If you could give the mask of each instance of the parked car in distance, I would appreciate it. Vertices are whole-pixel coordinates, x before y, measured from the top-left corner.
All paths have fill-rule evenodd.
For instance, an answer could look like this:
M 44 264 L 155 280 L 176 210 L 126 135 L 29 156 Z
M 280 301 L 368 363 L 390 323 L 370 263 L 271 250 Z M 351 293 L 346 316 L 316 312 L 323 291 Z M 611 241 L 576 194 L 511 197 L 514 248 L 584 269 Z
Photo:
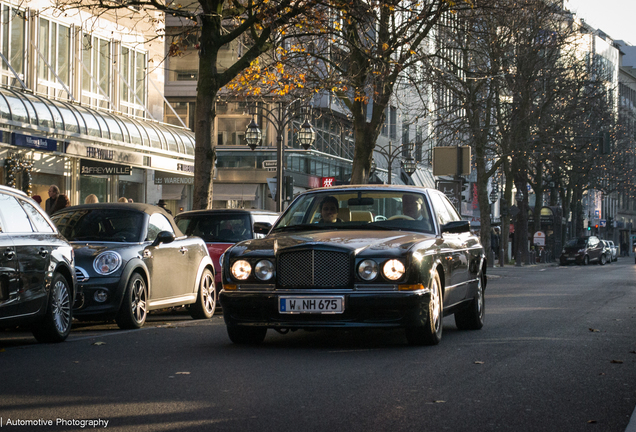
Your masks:
M 603 252 L 604 246 L 600 239 L 595 236 L 589 236 L 568 240 L 564 246 L 560 258 L 560 264 L 564 265 L 572 263 L 587 265 L 593 262 L 600 262 L 605 255 Z
M 41 342 L 62 342 L 68 337 L 71 328 L 73 313 L 72 309 L 76 288 L 73 247 L 60 234 L 50 219 L 37 203 L 22 192 L 12 188 L 0 186 L 0 327 L 29 326 L 36 339 Z
M 458 329 L 481 329 L 484 323 L 484 292 L 486 285 L 486 256 L 478 238 L 470 232 L 470 223 L 463 220 L 444 194 L 434 189 L 404 186 L 342 186 L 312 190 L 301 193 L 281 216 L 265 238 L 243 241 L 229 248 L 223 256 L 223 288 L 219 296 L 229 338 L 237 344 L 256 344 L 263 341 L 269 328 L 284 333 L 289 330 L 331 328 L 403 328 L 408 343 L 416 345 L 435 345 L 442 339 L 442 316 L 454 314 Z
M 60 231 L 71 243 L 75 251 L 77 280 L 82 292 L 80 300 L 73 313 L 79 320 L 105 320 L 114 318 L 120 328 L 132 329 L 142 327 L 149 311 L 188 304 L 191 316 L 196 319 L 211 318 L 215 309 L 214 268 L 204 242 L 199 238 L 185 236 L 177 227 L 171 215 L 161 208 L 153 205 L 132 203 L 102 203 L 72 206 L 55 213 L 52 218 Z
M 278 218 L 279 213 L 264 210 L 222 209 L 214 209 L 210 210 L 197 210 L 180 213 L 175 219 L 180 230 L 186 234 L 201 237 L 205 242 L 216 271 L 216 285 L 220 290 L 221 282 L 221 267 L 219 261 L 222 254 L 231 246 L 240 241 L 265 237 Z
M 617 261 L 618 257 L 618 249 L 614 242 L 610 240 L 606 241 L 608 242 L 611 250 L 611 261 Z

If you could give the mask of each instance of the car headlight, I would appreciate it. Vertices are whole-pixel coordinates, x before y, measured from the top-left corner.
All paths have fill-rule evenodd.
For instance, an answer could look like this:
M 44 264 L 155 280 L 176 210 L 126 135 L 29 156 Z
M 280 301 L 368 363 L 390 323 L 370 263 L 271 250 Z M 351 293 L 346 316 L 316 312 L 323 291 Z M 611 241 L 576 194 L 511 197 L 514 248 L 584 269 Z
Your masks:
M 384 275 L 387 279 L 395 281 L 399 279 L 403 276 L 405 272 L 405 268 L 404 264 L 400 261 L 396 259 L 391 259 L 386 262 L 383 267 L 383 271 Z
M 368 281 L 372 281 L 377 277 L 378 273 L 378 264 L 373 260 L 368 259 L 361 262 L 358 267 L 358 273 L 361 279 Z
M 257 278 L 264 281 L 268 280 L 272 278 L 274 273 L 274 266 L 271 261 L 267 260 L 261 260 L 256 264 L 255 269 L 255 274 Z
M 578 253 L 585 253 L 585 249 L 580 249 L 579 248 Z
M 231 266 L 231 272 L 235 279 L 240 280 L 246 280 L 249 276 L 251 272 L 251 266 L 248 261 L 242 260 L 238 260 Z
M 120 268 L 122 263 L 122 259 L 119 253 L 112 251 L 105 251 L 96 257 L 93 263 L 93 267 L 96 272 L 101 275 L 107 275 L 111 274 Z
M 566 250 L 564 248 L 562 251 L 562 254 L 566 254 Z

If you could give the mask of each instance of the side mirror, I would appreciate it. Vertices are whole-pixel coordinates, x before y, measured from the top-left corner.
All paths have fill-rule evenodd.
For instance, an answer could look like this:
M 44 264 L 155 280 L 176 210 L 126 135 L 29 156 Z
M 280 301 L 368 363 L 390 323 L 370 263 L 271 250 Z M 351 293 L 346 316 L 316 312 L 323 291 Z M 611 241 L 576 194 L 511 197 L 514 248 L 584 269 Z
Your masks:
M 273 225 L 267 222 L 254 222 L 254 233 L 256 234 L 260 234 L 267 235 L 269 232 L 272 226 Z
M 446 224 L 442 225 L 441 229 L 442 233 L 461 233 L 470 231 L 470 222 L 462 220 L 463 221 L 453 221 Z
M 162 243 L 166 243 L 167 244 L 172 242 L 175 240 L 175 236 L 172 232 L 168 231 L 161 231 L 157 236 L 153 243 L 152 242 L 152 246 L 157 246 Z

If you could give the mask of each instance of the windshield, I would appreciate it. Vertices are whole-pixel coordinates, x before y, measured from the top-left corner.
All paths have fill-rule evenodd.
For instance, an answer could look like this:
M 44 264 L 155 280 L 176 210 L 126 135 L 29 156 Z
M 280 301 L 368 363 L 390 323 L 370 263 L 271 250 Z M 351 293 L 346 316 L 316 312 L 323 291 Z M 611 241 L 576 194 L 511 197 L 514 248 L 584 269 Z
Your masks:
M 584 238 L 580 238 L 578 239 L 574 239 L 568 240 L 565 244 L 564 248 L 584 248 L 586 245 L 587 240 Z
M 178 216 L 176 220 L 177 225 L 181 231 L 188 235 L 201 237 L 206 242 L 212 243 L 217 242 L 226 242 L 233 243 L 253 238 L 252 235 L 251 222 L 249 214 L 244 213 L 242 214 L 206 214 Z
M 136 211 L 127 211 L 119 209 L 85 209 L 81 210 L 58 213 L 52 216 L 53 221 L 63 236 L 69 241 L 97 241 L 120 242 L 139 242 L 144 220 L 144 214 Z
M 372 190 L 368 191 L 348 190 L 328 190 L 323 192 L 304 194 L 294 201 L 274 227 L 274 231 L 293 230 L 326 229 L 356 229 L 403 230 L 434 233 L 434 226 L 429 204 L 424 194 L 394 190 L 386 191 Z

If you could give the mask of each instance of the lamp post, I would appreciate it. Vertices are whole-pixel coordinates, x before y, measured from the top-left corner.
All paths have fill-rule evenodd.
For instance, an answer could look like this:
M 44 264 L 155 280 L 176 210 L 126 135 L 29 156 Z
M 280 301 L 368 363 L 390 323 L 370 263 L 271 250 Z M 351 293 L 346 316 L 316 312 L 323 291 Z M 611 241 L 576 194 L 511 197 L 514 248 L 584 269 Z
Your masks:
M 521 260 L 522 258 L 523 243 L 528 240 L 521 237 L 522 231 L 520 222 L 521 214 L 520 212 L 516 215 L 517 221 L 515 233 L 516 249 L 515 266 L 522 266 Z M 523 195 L 522 190 L 518 189 L 515 195 L 515 199 L 517 204 L 517 208 L 521 209 L 521 203 L 523 199 Z
M 249 106 L 252 119 L 245 132 L 245 138 L 250 149 L 254 150 L 260 145 L 262 145 L 262 132 L 257 123 L 255 117 L 257 112 L 272 125 L 276 134 L 277 168 L 277 186 L 275 199 L 276 203 L 276 211 L 281 212 L 283 209 L 283 201 L 284 163 L 284 153 L 283 134 L 287 126 L 298 116 L 302 116 L 303 121 L 297 134 L 298 139 L 302 147 L 307 150 L 312 146 L 315 141 L 316 133 L 309 121 L 309 117 L 311 114 L 311 106 L 307 104 L 303 104 L 297 99 L 288 104 L 284 102 L 278 102 L 275 109 L 270 109 L 265 106 L 253 104 Z
M 498 193 L 498 184 L 494 183 L 489 197 L 491 204 L 491 222 L 494 220 L 495 216 L 494 206 L 496 202 L 497 202 L 499 198 Z M 489 263 L 489 267 L 494 267 L 494 254 L 491 254 L 491 258 Z M 494 248 L 497 247 L 497 254 L 499 254 L 499 245 L 495 246 L 491 244 L 491 251 L 494 251 Z M 493 237 L 491 234 L 491 240 Z
M 392 141 L 389 141 L 388 152 L 382 148 L 375 148 L 373 151 L 381 155 L 386 159 L 388 166 L 388 184 L 392 184 L 392 166 L 394 161 L 400 156 L 400 152 L 405 150 L 409 153 L 405 160 L 401 160 L 401 165 L 405 172 L 410 176 L 416 171 L 417 165 L 411 156 L 411 152 L 413 145 L 412 143 L 406 143 L 394 148 L 392 146 Z M 372 168 L 370 172 L 374 171 L 375 162 L 373 159 L 371 165 Z

